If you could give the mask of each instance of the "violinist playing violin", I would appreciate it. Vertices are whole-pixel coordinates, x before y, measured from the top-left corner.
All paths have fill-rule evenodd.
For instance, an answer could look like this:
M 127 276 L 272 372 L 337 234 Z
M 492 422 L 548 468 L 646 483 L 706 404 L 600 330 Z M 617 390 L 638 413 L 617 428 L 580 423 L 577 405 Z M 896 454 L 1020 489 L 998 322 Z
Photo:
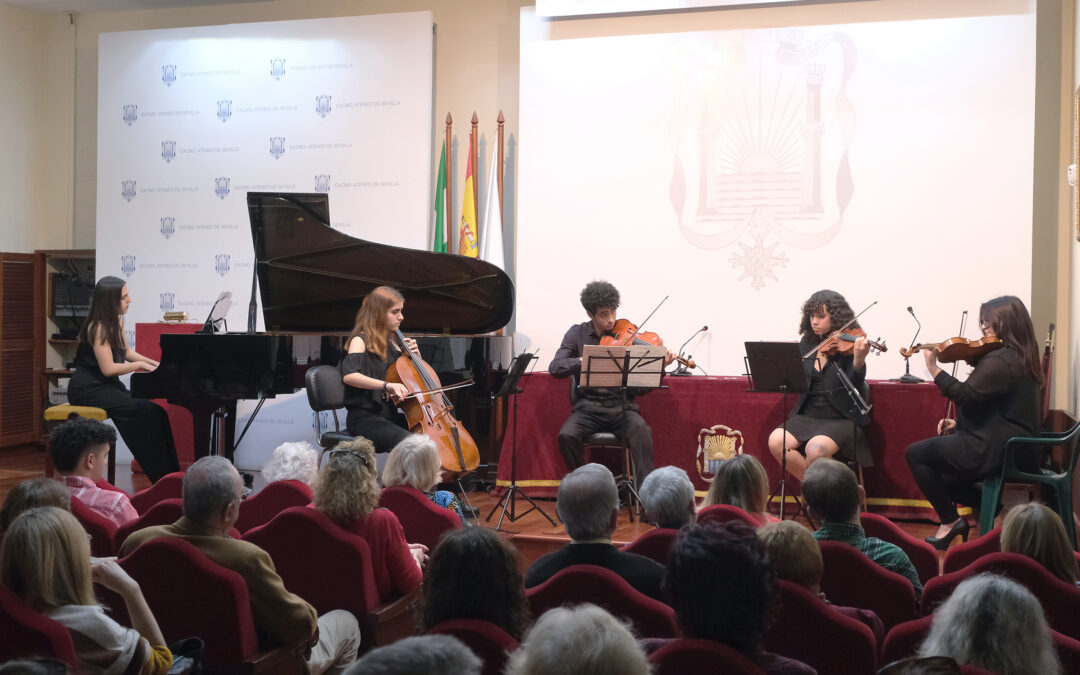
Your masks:
M 342 362 L 341 369 L 345 386 L 344 405 L 347 411 L 346 426 L 349 433 L 355 436 L 362 436 L 372 441 L 377 452 L 388 452 L 402 440 L 410 436 L 404 417 L 398 413 L 396 404 L 409 394 L 408 389 L 399 382 L 387 382 L 387 370 L 406 349 L 418 353 L 416 342 L 411 338 L 406 338 L 404 346 L 397 344 L 394 333 L 403 321 L 404 298 L 394 287 L 380 286 L 371 291 L 364 299 L 347 342 L 347 353 Z
M 1020 298 L 1005 296 L 987 301 L 980 306 L 979 321 L 984 338 L 998 338 L 1003 346 L 968 362 L 975 367 L 963 383 L 940 368 L 936 349 L 927 349 L 924 353 L 927 366 L 941 392 L 957 405 L 957 419 L 941 419 L 937 426 L 939 435 L 910 445 L 906 451 L 906 459 L 916 483 L 936 511 L 941 523 L 938 532 L 925 540 L 940 550 L 945 550 L 957 535 L 966 541 L 970 526 L 958 513 L 956 504 L 980 506 L 981 494 L 974 484 L 983 477 L 1000 472 L 1003 463 L 1005 442 L 1013 436 L 1031 436 L 1038 431 L 1039 392 L 1042 379 L 1038 344 L 1028 311 Z M 1018 450 L 1017 465 L 1024 470 L 1037 471 L 1039 458 L 1038 447 Z
M 816 291 L 803 305 L 799 328 L 801 353 L 806 354 L 816 347 L 821 346 L 812 356 L 804 359 L 803 365 L 809 390 L 801 396 L 793 414 L 786 422 L 786 436 L 783 428 L 774 428 L 769 437 L 769 450 L 779 463 L 786 448 L 787 454 L 787 470 L 801 482 L 808 466 L 819 457 L 832 457 L 838 454 L 845 460 L 857 460 L 861 466 L 872 466 L 872 458 L 861 428 L 869 422 L 869 416 L 853 408 L 849 394 L 838 371 L 842 371 L 861 395 L 865 395 L 865 360 L 871 346 L 855 321 L 847 329 L 859 335 L 853 340 L 833 340 L 822 344 L 833 332 L 851 321 L 855 315 L 845 298 L 834 290 Z
M 638 486 L 653 469 L 652 431 L 640 414 L 638 405 L 630 402 L 624 414 L 620 395 L 616 391 L 596 388 L 581 388 L 572 412 L 559 431 L 558 438 L 559 450 L 571 472 L 584 464 L 584 440 L 594 433 L 606 432 L 624 435 L 635 466 L 635 481 Z M 569 327 L 548 369 L 556 379 L 580 375 L 585 345 L 599 345 L 604 336 L 611 335 L 616 323 L 616 311 L 620 303 L 620 294 L 612 284 L 606 281 L 592 281 L 581 291 L 580 300 L 590 320 Z M 675 354 L 668 350 L 664 360 L 665 367 L 674 360 Z M 627 398 L 633 399 L 632 389 Z

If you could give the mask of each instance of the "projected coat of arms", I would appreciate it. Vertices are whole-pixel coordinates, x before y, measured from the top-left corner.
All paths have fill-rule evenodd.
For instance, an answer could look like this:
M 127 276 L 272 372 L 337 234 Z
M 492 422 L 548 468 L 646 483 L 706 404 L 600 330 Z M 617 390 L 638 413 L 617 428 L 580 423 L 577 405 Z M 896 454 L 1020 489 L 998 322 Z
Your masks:
M 675 151 L 669 193 L 682 235 L 694 246 L 708 250 L 731 249 L 727 264 L 754 289 L 761 289 L 783 269 L 798 251 L 820 248 L 837 235 L 855 188 L 847 154 L 855 133 L 855 112 L 846 92 L 856 64 L 856 46 L 846 34 L 835 32 L 812 37 L 792 28 L 689 38 L 673 50 L 668 58 L 676 81 L 669 134 Z

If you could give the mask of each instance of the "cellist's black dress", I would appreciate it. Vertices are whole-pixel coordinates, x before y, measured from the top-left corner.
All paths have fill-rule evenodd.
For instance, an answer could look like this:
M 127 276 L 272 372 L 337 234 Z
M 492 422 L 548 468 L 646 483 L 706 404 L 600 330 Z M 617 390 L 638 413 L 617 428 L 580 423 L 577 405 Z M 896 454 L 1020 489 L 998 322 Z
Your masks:
M 377 452 L 388 452 L 411 433 L 404 426 L 404 417 L 385 398 L 382 390 L 361 389 L 345 384 L 344 404 L 347 411 L 346 426 L 349 433 L 355 436 L 362 436 L 372 441 Z M 342 376 L 357 373 L 385 382 L 388 368 L 403 352 L 388 341 L 386 361 L 369 350 L 363 352 L 346 354 L 341 364 Z

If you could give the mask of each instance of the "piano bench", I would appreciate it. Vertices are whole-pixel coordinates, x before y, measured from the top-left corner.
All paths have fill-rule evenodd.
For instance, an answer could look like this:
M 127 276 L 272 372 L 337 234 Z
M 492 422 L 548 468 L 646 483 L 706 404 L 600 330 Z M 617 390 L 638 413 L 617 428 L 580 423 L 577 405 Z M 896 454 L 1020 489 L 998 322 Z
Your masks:
M 51 432 L 54 428 L 66 421 L 75 417 L 85 417 L 95 419 L 99 421 L 105 421 L 108 417 L 107 412 L 102 408 L 87 406 L 78 406 L 67 404 L 62 404 L 49 407 L 44 412 L 43 417 L 45 421 L 46 430 Z M 106 480 L 111 484 L 115 484 L 115 447 L 112 447 L 108 455 Z M 53 477 L 55 472 L 50 453 L 46 450 L 45 461 L 45 473 L 47 477 Z

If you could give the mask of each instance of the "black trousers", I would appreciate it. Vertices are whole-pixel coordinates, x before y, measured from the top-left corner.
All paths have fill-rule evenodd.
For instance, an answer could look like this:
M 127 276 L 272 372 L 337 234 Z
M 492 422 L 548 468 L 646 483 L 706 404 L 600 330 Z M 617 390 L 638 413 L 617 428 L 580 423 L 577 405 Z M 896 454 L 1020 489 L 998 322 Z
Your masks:
M 653 469 L 653 453 L 651 429 L 640 414 L 636 405 L 631 404 L 625 412 L 619 406 L 607 407 L 583 398 L 577 402 L 572 413 L 563 424 L 558 435 L 558 449 L 571 472 L 585 463 L 584 440 L 595 433 L 605 432 L 624 436 L 635 465 L 635 483 L 639 487 L 644 479 Z
M 381 453 L 390 451 L 402 440 L 408 437 L 412 433 L 390 419 L 377 415 L 350 414 L 346 418 L 347 431 L 354 436 L 361 436 L 371 441 L 375 446 L 377 452 Z M 399 413 L 396 417 L 405 420 Z
M 103 408 L 117 429 L 121 437 L 151 482 L 155 482 L 168 473 L 179 471 L 180 467 L 168 417 L 164 409 L 147 399 L 134 399 L 123 384 L 98 383 L 82 384 L 73 379 L 69 386 L 68 397 L 70 404 Z
M 970 459 L 962 441 L 955 436 L 938 436 L 919 441 L 909 446 L 906 451 L 906 459 L 916 483 L 936 511 L 941 523 L 948 524 L 958 520 L 957 504 L 979 507 L 982 494 L 975 484 L 980 478 L 970 463 Z

